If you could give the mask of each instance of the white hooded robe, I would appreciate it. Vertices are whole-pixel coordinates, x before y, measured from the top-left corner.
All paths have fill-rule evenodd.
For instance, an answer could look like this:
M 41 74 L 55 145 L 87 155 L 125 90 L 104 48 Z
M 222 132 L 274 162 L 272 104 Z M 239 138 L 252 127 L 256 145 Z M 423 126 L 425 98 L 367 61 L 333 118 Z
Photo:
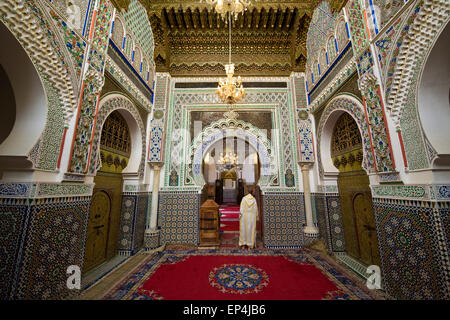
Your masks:
M 242 199 L 240 207 L 240 227 L 239 246 L 246 245 L 250 247 L 255 247 L 256 231 L 256 222 L 258 219 L 258 210 L 256 200 L 250 193 Z

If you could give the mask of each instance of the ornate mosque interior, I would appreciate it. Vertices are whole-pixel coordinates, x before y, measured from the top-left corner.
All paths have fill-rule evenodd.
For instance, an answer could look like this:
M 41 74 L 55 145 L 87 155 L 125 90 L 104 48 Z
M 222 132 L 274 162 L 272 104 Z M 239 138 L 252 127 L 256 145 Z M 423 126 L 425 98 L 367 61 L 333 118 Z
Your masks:
M 162 277 L 173 264 L 174 279 L 184 274 L 206 280 L 188 298 L 196 299 L 213 290 L 212 298 L 281 299 L 275 289 L 283 280 L 262 259 L 285 257 L 282 263 L 297 263 L 290 271 L 301 276 L 306 264 L 316 267 L 324 285 L 293 292 L 287 299 L 450 299 L 450 112 L 449 101 L 450 75 L 450 2 L 446 0 L 173 0 L 4 0 L 0 2 L 0 102 L 0 300 L 73 299 L 182 299 L 183 281 L 175 291 Z M 229 214 L 238 214 L 240 201 L 251 190 L 258 206 L 255 249 L 245 252 L 238 247 L 239 227 Z M 220 282 L 219 271 L 229 277 L 225 265 L 203 274 L 190 265 L 208 258 L 202 265 L 233 261 L 236 272 L 245 263 L 249 282 Z

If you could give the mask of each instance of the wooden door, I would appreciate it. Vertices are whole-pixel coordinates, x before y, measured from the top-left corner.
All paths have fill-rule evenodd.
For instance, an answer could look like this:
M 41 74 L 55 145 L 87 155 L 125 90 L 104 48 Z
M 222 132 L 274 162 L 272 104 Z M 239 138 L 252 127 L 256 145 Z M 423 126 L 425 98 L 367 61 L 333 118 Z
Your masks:
M 86 240 L 85 255 L 83 271 L 89 270 L 105 261 L 107 256 L 107 247 L 109 223 L 111 208 L 111 199 L 108 193 L 104 190 L 94 190 L 91 202 L 87 235 Z
M 355 220 L 356 234 L 358 239 L 360 260 L 367 265 L 379 264 L 379 258 L 377 240 L 375 222 L 372 210 L 372 204 L 370 199 L 363 193 L 357 193 L 353 200 L 353 211 Z

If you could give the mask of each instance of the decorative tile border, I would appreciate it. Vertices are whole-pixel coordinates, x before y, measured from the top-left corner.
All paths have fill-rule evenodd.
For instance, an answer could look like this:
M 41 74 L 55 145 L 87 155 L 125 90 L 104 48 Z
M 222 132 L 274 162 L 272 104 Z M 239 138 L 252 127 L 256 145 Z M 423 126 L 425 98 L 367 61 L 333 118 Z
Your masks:
M 44 184 L 42 183 L 38 185 L 37 192 L 36 196 L 40 197 L 47 196 L 45 197 L 52 196 L 62 196 L 75 195 L 79 196 L 88 195 L 92 195 L 93 185 L 81 185 L 49 184 Z
M 86 196 L 92 195 L 93 185 L 78 184 L 42 183 L 34 183 L 28 182 L 26 183 L 0 183 L 0 198 L 33 198 L 56 197 Z
M 398 172 L 391 172 L 389 173 L 379 173 L 378 175 L 380 183 L 400 182 L 401 182 L 401 178 Z
M 326 206 L 328 223 L 330 235 L 331 248 L 333 252 L 341 252 L 345 251 L 344 228 L 343 229 L 342 213 L 341 209 L 339 196 L 337 194 L 336 196 L 326 195 L 325 199 L 326 201 Z
M 341 252 L 337 253 L 334 253 L 338 261 L 342 262 L 344 264 L 352 270 L 359 276 L 365 280 L 370 276 L 368 275 L 370 274 L 366 273 L 367 267 L 367 266 L 363 264 L 359 261 L 353 258 L 345 253 Z
M 123 193 L 135 193 L 135 194 L 148 192 L 148 184 L 126 184 L 126 182 L 124 182 L 123 187 Z
M 373 198 L 390 198 L 403 199 L 426 200 L 430 200 L 429 186 L 421 185 L 382 185 L 378 186 L 371 186 Z
M 433 185 L 432 187 L 435 192 L 437 201 L 438 200 L 450 200 L 450 185 Z
M 148 205 L 149 207 L 151 200 L 151 194 L 147 193 L 135 193 L 133 194 L 122 194 L 122 203 L 121 214 L 118 238 L 118 251 L 119 255 L 126 256 L 132 255 L 134 254 L 144 247 L 144 236 Z

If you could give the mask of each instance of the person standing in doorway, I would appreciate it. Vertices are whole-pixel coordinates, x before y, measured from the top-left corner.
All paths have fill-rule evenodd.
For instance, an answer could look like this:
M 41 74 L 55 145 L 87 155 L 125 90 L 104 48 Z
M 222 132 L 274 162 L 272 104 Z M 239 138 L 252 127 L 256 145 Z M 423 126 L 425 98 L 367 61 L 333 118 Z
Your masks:
M 249 249 L 255 247 L 256 237 L 256 223 L 258 219 L 258 209 L 257 205 L 256 200 L 253 194 L 253 191 L 249 191 L 247 195 L 242 199 L 240 206 L 240 214 L 239 216 L 240 220 L 240 224 L 239 247 Z

